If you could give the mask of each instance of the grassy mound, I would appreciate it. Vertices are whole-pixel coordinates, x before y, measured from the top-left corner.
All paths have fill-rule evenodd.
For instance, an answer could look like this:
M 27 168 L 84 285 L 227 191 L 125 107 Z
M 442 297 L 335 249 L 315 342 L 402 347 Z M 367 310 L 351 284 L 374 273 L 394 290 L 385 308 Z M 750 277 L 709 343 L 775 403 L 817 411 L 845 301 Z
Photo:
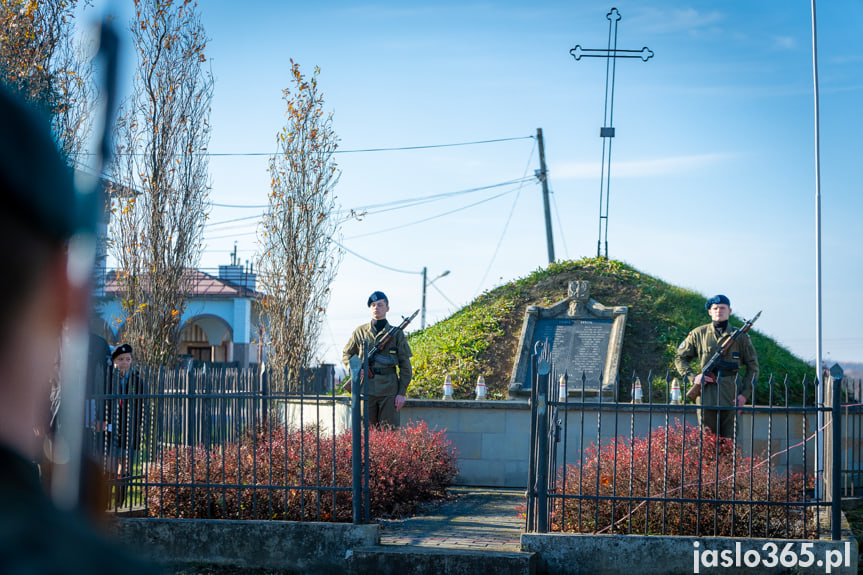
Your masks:
M 662 392 L 666 371 L 676 377 L 673 360 L 677 346 L 691 329 L 709 321 L 703 307 L 706 296 L 670 285 L 618 261 L 586 258 L 578 261 L 556 262 L 527 276 L 487 292 L 449 318 L 410 335 L 409 340 L 413 353 L 414 377 L 408 395 L 417 398 L 440 398 L 442 383 L 447 374 L 452 375 L 455 399 L 473 398 L 475 383 L 479 375 L 484 375 L 490 399 L 505 399 L 526 308 L 531 305 L 549 306 L 566 297 L 569 282 L 578 280 L 590 282 L 590 297 L 607 306 L 629 306 L 619 377 L 622 400 L 628 398 L 631 375 L 638 374 L 644 382 L 648 374 L 653 373 L 656 394 Z M 756 391 L 756 403 L 768 403 L 770 396 L 769 375 L 775 376 L 773 404 L 784 404 L 783 382 L 787 376 L 790 403 L 802 402 L 804 375 L 808 378 L 807 392 L 812 389 L 813 368 L 753 327 L 749 334 L 758 353 L 761 371 Z M 740 326 L 744 321 L 732 315 L 732 325 Z

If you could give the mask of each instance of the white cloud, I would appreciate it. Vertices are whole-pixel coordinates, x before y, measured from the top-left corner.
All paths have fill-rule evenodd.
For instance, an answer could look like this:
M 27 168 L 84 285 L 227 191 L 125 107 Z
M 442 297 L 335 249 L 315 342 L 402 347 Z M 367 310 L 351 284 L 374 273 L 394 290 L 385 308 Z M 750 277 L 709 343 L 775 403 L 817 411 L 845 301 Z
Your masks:
M 725 19 L 723 14 L 718 11 L 700 11 L 693 8 L 663 10 L 649 7 L 636 17 L 642 21 L 645 29 L 651 33 L 666 34 L 681 31 L 686 31 L 691 34 L 697 34 L 703 30 L 711 30 Z
M 730 154 L 715 153 L 690 156 L 684 156 L 633 161 L 612 161 L 612 173 L 615 178 L 630 178 L 664 176 L 692 171 L 716 164 L 730 158 Z M 555 166 L 553 170 L 554 179 L 595 179 L 599 177 L 601 172 L 601 162 L 571 162 Z
M 773 45 L 774 49 L 781 50 L 792 50 L 796 47 L 797 43 L 794 37 L 790 36 L 778 36 L 773 38 Z

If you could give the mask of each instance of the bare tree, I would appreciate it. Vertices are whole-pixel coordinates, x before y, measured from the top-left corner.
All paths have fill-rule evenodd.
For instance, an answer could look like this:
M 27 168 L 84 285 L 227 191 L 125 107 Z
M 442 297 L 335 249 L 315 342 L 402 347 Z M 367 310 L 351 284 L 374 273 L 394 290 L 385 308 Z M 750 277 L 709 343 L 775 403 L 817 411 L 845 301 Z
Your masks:
M 155 365 L 171 365 L 177 358 L 182 315 L 190 289 L 191 271 L 199 261 L 203 227 L 208 207 L 208 160 L 206 154 L 210 133 L 209 118 L 213 87 L 212 75 L 205 67 L 206 36 L 197 11 L 197 3 L 187 0 L 135 0 L 136 15 L 131 24 L 137 59 L 137 75 L 132 96 L 121 109 L 116 129 L 117 152 L 113 170 L 115 204 L 111 233 L 113 255 L 117 258 L 122 296 L 124 338 L 133 345 L 140 360 Z
M 287 105 L 287 121 L 277 136 L 278 153 L 270 160 L 271 191 L 268 204 L 259 233 L 259 268 L 265 321 L 264 342 L 273 374 L 286 374 L 289 382 L 297 382 L 302 368 L 309 365 L 316 354 L 322 316 L 328 303 L 330 287 L 336 273 L 341 254 L 333 240 L 338 230 L 334 189 L 340 175 L 333 157 L 338 141 L 332 127 L 332 115 L 324 112 L 324 100 L 317 83 L 320 70 L 316 68 L 311 78 L 306 79 L 292 59 L 291 76 L 293 87 L 283 90 L 283 98 Z
M 94 94 L 91 61 L 83 56 L 83 48 L 74 41 L 76 9 L 87 2 L 76 0 L 0 0 L 0 81 L 18 92 L 29 104 L 42 110 L 51 118 L 53 131 L 61 151 L 71 165 L 79 163 L 91 125 L 90 121 Z

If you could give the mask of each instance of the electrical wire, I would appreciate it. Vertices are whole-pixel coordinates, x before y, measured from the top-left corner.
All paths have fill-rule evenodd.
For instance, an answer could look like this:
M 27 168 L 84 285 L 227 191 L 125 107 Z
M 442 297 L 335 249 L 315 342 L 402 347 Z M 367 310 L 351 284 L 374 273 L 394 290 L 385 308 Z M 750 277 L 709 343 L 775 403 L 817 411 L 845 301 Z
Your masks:
M 427 196 L 403 199 L 383 203 L 357 207 L 349 212 L 361 212 L 365 215 L 372 215 L 403 208 L 419 206 L 436 200 L 449 198 L 506 186 L 521 183 L 532 178 L 521 178 L 495 184 L 451 192 L 449 192 Z M 378 208 L 388 208 L 375 211 L 370 211 Z
M 262 216 L 258 215 L 253 215 L 255 216 L 250 216 L 221 221 L 220 222 L 206 223 L 203 227 L 212 227 L 226 224 L 233 223 L 255 219 L 258 219 Z
M 536 138 L 534 135 L 526 136 L 466 142 L 446 144 L 415 146 L 384 148 L 375 148 L 351 150 L 338 150 L 334 153 L 351 153 L 368 152 L 401 151 L 437 148 L 454 147 L 502 142 Z
M 257 234 L 257 231 L 249 231 L 251 232 L 229 234 L 227 235 L 211 237 L 206 237 L 205 240 L 207 241 L 211 241 L 215 240 L 232 238 L 243 237 Z
M 485 186 L 426 196 L 395 200 L 394 201 L 357 207 L 350 210 L 340 210 L 335 213 L 341 213 L 362 212 L 366 215 L 372 215 L 377 213 L 381 213 L 402 207 L 413 207 L 438 200 L 477 192 L 504 186 L 518 184 L 526 179 L 522 178 Z M 263 204 L 257 205 L 239 205 L 212 203 L 211 205 L 215 207 L 247 209 L 264 209 L 269 206 Z M 369 212 L 368 210 L 375 210 L 379 208 L 390 208 L 382 210 Z M 525 178 L 528 180 L 533 178 Z
M 236 205 L 228 204 L 212 203 L 211 205 L 214 207 L 230 208 L 237 209 L 243 209 L 250 208 L 259 209 L 263 209 L 267 207 L 265 204 L 261 205 Z
M 510 224 L 518 201 L 520 196 L 520 192 L 524 184 L 521 184 L 518 189 L 509 214 L 506 221 L 500 237 L 484 274 L 475 291 L 476 295 L 479 295 L 481 289 L 485 282 L 493 264 L 498 254 L 504 238 L 508 230 Z M 536 142 L 532 149 L 526 165 L 524 175 L 522 179 L 524 181 L 528 180 L 527 174 L 530 168 L 530 164 L 537 148 Z
M 509 194 L 514 191 L 510 190 L 482 200 L 442 213 L 389 228 L 352 236 L 346 239 L 355 239 L 388 232 L 408 227 L 422 223 L 468 209 Z
M 436 290 L 453 308 L 453 312 L 454 311 L 459 307 L 446 296 L 437 286 L 433 284 L 429 284 L 432 288 Z
M 338 241 L 331 239 L 332 242 L 348 253 L 366 262 L 376 266 L 393 272 L 415 275 L 422 275 L 423 271 L 416 271 L 402 270 L 381 264 L 363 256 L 346 247 Z
M 568 249 L 565 238 L 564 232 L 564 228 L 560 219 L 560 211 L 557 205 L 556 200 L 556 194 L 549 184 L 549 189 L 552 200 L 554 206 L 555 214 L 558 224 L 558 228 L 560 237 L 563 244 L 564 250 L 564 258 L 569 259 Z
M 412 207 L 439 200 L 496 188 L 509 185 L 521 184 L 533 178 L 522 178 L 491 185 L 422 197 L 407 199 L 355 208 L 351 210 L 339 210 L 336 214 L 361 212 L 365 215 L 371 215 Z M 244 221 L 260 219 L 261 215 L 255 215 L 205 224 L 205 227 L 211 229 L 216 226 Z M 455 210 L 427 218 L 431 219 L 444 216 L 462 209 L 466 209 L 506 194 L 510 191 Z M 370 212 L 364 210 L 382 206 L 392 206 L 387 209 Z M 365 235 L 378 234 L 398 228 L 371 232 Z M 233 237 L 232 235 L 207 238 L 212 240 Z M 225 228 L 218 230 L 222 232 L 232 229 L 243 229 L 243 227 Z M 421 223 L 427 220 L 420 220 L 400 227 Z M 249 235 L 255 232 L 249 232 L 239 235 Z M 352 236 L 352 239 L 364 236 Z M 260 206 L 265 208 L 268 206 Z
M 536 138 L 534 135 L 525 136 L 453 143 L 426 145 L 393 147 L 373 148 L 346 150 L 333 150 L 334 154 L 401 151 L 429 149 L 475 145 L 513 141 Z M 277 152 L 248 152 L 244 153 L 232 152 L 221 153 L 215 152 L 198 152 L 191 155 L 206 157 L 271 157 L 280 154 Z M 123 153 L 114 153 L 113 156 L 143 156 L 148 154 L 142 152 L 127 152 Z M 81 155 L 90 155 L 88 152 Z

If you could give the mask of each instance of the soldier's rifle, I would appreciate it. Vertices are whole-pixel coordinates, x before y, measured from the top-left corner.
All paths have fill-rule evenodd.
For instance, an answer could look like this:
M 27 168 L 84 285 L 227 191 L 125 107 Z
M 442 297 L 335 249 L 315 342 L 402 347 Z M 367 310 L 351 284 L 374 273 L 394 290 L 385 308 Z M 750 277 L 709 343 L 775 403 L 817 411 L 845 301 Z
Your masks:
M 87 313 L 76 313 L 68 318 L 61 349 L 60 381 L 61 397 L 59 420 L 56 443 L 65 447 L 66 457 L 54 461 L 51 483 L 51 495 L 60 508 L 71 509 L 83 505 L 87 459 L 83 444 L 85 424 L 85 385 L 90 340 Z M 104 197 L 98 192 L 103 168 L 110 162 L 113 150 L 111 137 L 116 111 L 117 84 L 119 60 L 119 36 L 108 18 L 100 25 L 99 46 L 96 56 L 102 60 L 101 112 L 96 119 L 102 123 L 93 133 L 90 171 L 92 178 L 75 177 L 77 202 L 82 213 L 93 215 L 104 209 Z M 95 230 L 86 228 L 77 230 L 68 243 L 68 279 L 73 289 L 91 291 L 89 286 L 93 276 L 97 240 Z
M 707 377 L 715 378 L 718 371 L 721 371 L 723 362 L 734 342 L 744 334 L 747 333 L 755 322 L 760 316 L 762 312 L 760 310 L 754 317 L 744 323 L 742 327 L 738 328 L 731 334 L 725 337 L 720 346 L 707 362 L 702 369 L 702 378 L 701 382 L 695 383 L 687 393 L 687 397 L 694 402 L 701 394 L 703 382 Z
M 382 352 L 389 344 L 397 330 L 404 330 L 407 326 L 418 314 L 420 310 L 418 309 L 409 317 L 402 317 L 402 322 L 397 326 L 391 326 L 385 336 L 367 353 L 366 360 L 370 367 L 376 355 Z M 372 370 L 368 368 L 368 378 L 373 380 L 374 374 Z
M 365 354 L 365 358 L 362 362 L 362 373 L 371 380 L 375 377 L 370 367 L 376 355 L 380 353 L 387 347 L 397 331 L 398 330 L 404 330 L 407 326 L 418 314 L 421 311 L 418 309 L 408 317 L 402 316 L 402 322 L 397 326 L 392 326 L 381 340 L 370 350 Z M 344 389 L 350 393 L 352 387 L 353 373 L 350 378 L 344 382 Z

